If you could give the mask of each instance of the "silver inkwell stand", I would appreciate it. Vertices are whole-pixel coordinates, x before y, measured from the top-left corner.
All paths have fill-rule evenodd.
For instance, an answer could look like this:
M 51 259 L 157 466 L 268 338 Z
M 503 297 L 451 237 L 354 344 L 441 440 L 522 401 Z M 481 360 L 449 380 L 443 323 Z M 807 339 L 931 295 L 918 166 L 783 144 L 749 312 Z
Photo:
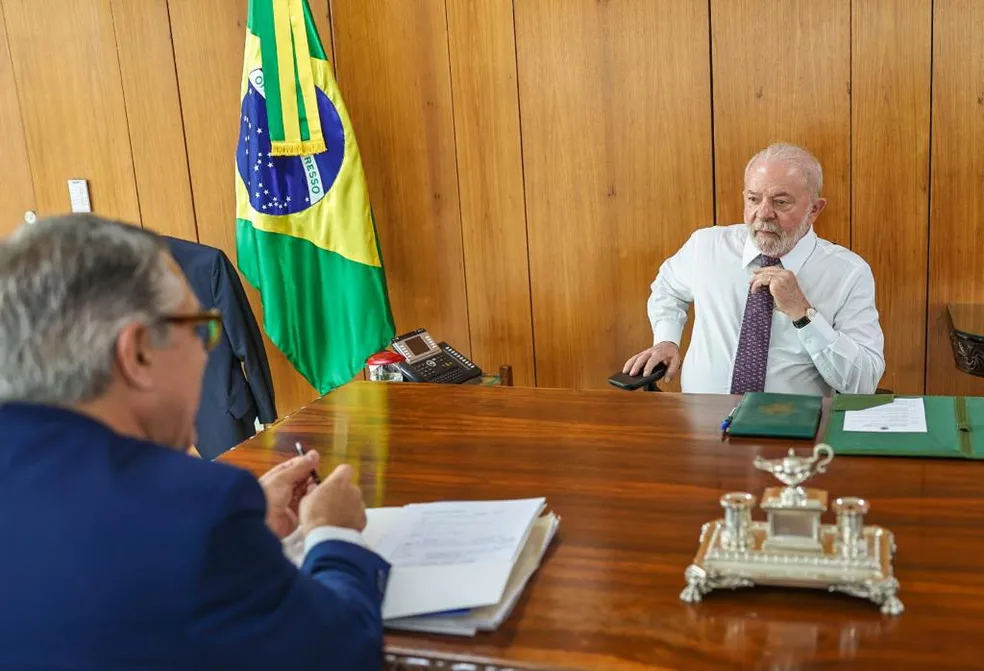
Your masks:
M 891 532 L 881 527 L 864 525 L 864 516 L 869 510 L 869 503 L 862 498 L 848 497 L 837 498 L 832 505 L 837 522 L 825 525 L 820 519 L 828 506 L 828 494 L 824 490 L 804 488 L 802 484 L 817 473 L 823 473 L 834 457 L 833 451 L 827 444 L 815 445 L 811 456 L 797 456 L 793 448 L 781 459 L 754 458 L 754 467 L 772 474 L 785 486 L 766 488 L 760 505 L 768 517 L 765 522 L 751 519 L 756 499 L 750 492 L 730 492 L 720 498 L 725 518 L 703 524 L 695 558 L 684 574 L 687 584 L 680 597 L 683 602 L 695 603 L 712 590 L 765 585 L 822 589 L 844 593 L 875 602 L 885 615 L 900 615 L 905 608 L 898 597 L 899 583 L 893 574 L 894 539 Z

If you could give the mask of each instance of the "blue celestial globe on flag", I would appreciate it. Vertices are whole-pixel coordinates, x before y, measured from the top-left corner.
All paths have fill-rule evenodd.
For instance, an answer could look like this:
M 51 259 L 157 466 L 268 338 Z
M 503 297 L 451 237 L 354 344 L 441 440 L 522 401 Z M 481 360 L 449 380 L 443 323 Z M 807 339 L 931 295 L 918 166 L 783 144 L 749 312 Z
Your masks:
M 250 73 L 249 86 L 241 107 L 240 132 L 236 155 L 237 169 L 248 190 L 250 203 L 257 212 L 270 215 L 288 215 L 302 212 L 321 200 L 329 190 L 339 174 L 344 156 L 345 138 L 343 125 L 338 113 L 328 96 L 319 88 L 315 88 L 319 113 L 327 151 L 311 156 L 272 156 L 267 113 L 264 97 L 262 71 L 256 70 Z

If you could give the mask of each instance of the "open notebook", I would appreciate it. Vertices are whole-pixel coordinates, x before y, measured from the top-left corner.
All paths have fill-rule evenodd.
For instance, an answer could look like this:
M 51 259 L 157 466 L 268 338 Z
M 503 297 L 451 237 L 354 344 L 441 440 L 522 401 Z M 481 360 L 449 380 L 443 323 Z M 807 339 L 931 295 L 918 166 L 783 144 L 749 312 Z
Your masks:
M 545 513 L 546 501 L 540 498 L 499 501 L 442 502 L 367 510 L 368 525 L 363 534 L 366 543 L 392 565 L 382 611 L 386 627 L 400 629 L 473 636 L 477 631 L 495 629 L 506 619 L 538 566 L 559 525 L 559 517 L 552 513 Z M 298 566 L 303 558 L 303 538 L 296 532 L 283 541 L 285 554 Z

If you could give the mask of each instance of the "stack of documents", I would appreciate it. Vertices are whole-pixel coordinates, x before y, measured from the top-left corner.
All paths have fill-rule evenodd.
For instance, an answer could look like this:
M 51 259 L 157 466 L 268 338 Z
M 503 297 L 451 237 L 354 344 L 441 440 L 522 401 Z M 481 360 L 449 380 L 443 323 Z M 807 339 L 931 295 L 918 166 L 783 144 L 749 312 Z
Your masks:
M 545 498 L 496 501 L 443 502 L 410 505 L 400 508 L 380 508 L 367 510 L 368 525 L 363 534 L 366 543 L 393 566 L 381 612 L 386 626 L 395 629 L 471 636 L 478 631 L 495 630 L 509 616 L 528 581 L 538 567 L 558 527 L 559 519 L 554 513 L 545 513 Z M 303 560 L 303 538 L 297 533 L 284 541 L 286 554 L 297 565 Z

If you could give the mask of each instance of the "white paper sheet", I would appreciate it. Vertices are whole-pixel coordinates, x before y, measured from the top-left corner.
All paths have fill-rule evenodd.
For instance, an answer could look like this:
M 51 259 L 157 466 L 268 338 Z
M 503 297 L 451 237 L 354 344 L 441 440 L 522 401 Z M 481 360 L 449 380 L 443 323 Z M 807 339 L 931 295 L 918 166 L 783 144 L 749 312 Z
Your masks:
M 927 433 L 927 428 L 925 410 L 925 406 L 922 398 L 897 398 L 891 403 L 863 410 L 845 412 L 843 431 L 860 432 L 887 433 Z
M 482 562 L 512 562 L 518 555 L 534 522 L 545 504 L 545 499 L 487 501 L 444 502 L 406 506 L 398 527 L 390 529 L 375 546 L 376 551 L 395 567 L 458 566 Z

